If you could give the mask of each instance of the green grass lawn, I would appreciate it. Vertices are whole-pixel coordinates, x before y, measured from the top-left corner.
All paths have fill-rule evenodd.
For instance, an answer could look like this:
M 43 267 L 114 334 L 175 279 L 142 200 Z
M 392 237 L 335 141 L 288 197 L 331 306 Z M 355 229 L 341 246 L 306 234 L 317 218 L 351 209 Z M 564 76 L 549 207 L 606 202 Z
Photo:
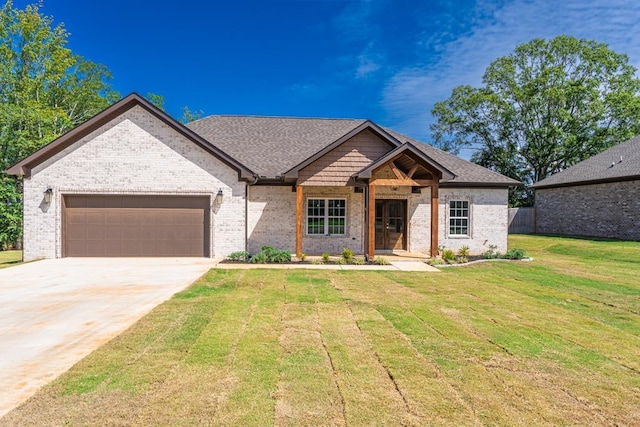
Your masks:
M 640 417 L 640 243 L 597 241 L 535 236 L 511 236 L 510 247 L 523 248 L 535 261 L 486 263 L 434 273 L 417 273 L 310 270 L 212 270 L 200 281 L 162 305 L 124 333 L 90 355 L 0 422 L 11 425 L 226 425 L 249 426 L 286 425 L 639 425 Z
M 22 251 L 14 250 L 8 251 L 0 251 L 0 269 L 8 267 L 19 264 L 22 258 Z

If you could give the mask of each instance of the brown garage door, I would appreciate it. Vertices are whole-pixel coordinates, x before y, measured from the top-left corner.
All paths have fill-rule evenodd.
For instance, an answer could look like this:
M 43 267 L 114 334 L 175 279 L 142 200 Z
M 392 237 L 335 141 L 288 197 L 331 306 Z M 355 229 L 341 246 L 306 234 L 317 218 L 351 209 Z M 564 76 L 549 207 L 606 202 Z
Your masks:
M 64 257 L 196 257 L 209 256 L 209 197 L 163 196 L 142 196 L 66 195 L 63 199 L 63 211 L 62 248 Z

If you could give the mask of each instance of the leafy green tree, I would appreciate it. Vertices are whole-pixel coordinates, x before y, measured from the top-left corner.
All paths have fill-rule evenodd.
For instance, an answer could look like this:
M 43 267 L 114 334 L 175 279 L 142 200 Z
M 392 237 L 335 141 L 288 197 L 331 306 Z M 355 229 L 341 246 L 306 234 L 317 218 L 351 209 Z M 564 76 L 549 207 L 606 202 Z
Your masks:
M 147 92 L 146 97 L 147 100 L 152 104 L 158 108 L 164 111 L 165 100 L 164 96 L 157 94 L 149 92 Z
M 432 112 L 437 121 L 431 127 L 434 142 L 443 149 L 456 153 L 463 148 L 476 149 L 471 160 L 529 185 L 640 133 L 640 81 L 636 75 L 636 69 L 628 64 L 628 56 L 611 51 L 607 45 L 593 41 L 566 36 L 560 36 L 550 40 L 535 39 L 516 48 L 514 52 L 491 63 L 483 75 L 483 87 L 459 86 L 454 89 L 450 98 L 436 104 Z M 522 187 L 510 195 L 511 205 L 527 205 L 533 202 L 531 191 Z
M 53 18 L 40 14 L 39 5 L 27 5 L 24 10 L 14 8 L 12 1 L 7 1 L 0 11 L 0 121 L 2 125 L 0 129 L 0 249 L 16 241 L 21 234 L 22 200 L 19 180 L 2 172 L 11 165 L 97 113 L 119 98 L 119 94 L 113 90 L 109 83 L 111 75 L 106 67 L 92 62 L 74 54 L 67 46 L 68 33 L 62 24 L 54 25 Z
M 200 110 L 193 111 L 188 108 L 190 107 L 184 106 L 182 110 L 182 116 L 179 121 L 183 124 L 186 124 L 196 120 L 198 120 L 204 117 L 205 115 L 204 111 Z

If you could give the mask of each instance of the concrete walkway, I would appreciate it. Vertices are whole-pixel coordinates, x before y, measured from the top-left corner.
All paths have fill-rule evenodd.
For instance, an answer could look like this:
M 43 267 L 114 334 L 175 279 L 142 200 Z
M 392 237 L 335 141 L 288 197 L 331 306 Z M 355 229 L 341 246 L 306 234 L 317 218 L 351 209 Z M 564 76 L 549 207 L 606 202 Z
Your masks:
M 203 258 L 178 259 L 168 258 L 97 258 L 67 258 L 34 262 L 0 270 L 0 417 L 35 393 L 39 388 L 70 368 L 75 363 L 129 327 L 156 306 L 195 281 L 213 266 L 214 260 Z

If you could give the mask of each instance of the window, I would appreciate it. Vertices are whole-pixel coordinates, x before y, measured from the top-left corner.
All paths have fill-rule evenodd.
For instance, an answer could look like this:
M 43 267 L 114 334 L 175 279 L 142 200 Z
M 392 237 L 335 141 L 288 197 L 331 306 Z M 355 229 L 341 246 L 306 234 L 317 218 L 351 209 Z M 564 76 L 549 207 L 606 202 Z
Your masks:
M 469 236 L 469 201 L 454 200 L 449 202 L 449 235 Z
M 342 235 L 346 234 L 346 199 L 307 199 L 307 235 Z

